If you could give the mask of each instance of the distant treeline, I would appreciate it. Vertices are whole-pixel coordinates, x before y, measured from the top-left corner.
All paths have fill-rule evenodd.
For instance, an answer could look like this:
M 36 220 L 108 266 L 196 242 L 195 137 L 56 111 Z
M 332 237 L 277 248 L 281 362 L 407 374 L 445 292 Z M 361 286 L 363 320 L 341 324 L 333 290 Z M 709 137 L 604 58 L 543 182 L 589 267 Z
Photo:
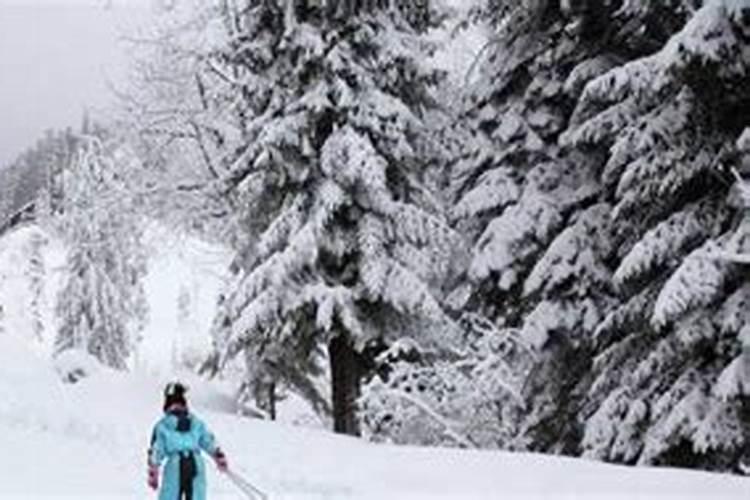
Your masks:
M 45 202 L 52 209 L 58 206 L 64 192 L 64 185 L 62 173 L 71 162 L 74 156 L 80 135 L 69 128 L 64 130 L 50 130 L 31 147 L 21 154 L 7 167 L 0 169 L 0 231 L 6 230 L 10 220 L 44 194 Z

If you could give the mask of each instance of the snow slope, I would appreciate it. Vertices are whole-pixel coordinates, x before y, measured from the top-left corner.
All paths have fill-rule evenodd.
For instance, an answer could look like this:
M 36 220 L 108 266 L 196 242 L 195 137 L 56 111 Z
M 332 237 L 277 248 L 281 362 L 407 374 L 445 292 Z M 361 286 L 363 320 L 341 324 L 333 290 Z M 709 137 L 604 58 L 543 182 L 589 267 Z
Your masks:
M 309 499 L 513 499 L 745 499 L 750 491 L 750 479 L 684 471 L 621 468 L 591 462 L 523 454 L 377 446 L 324 432 L 244 419 L 233 415 L 231 399 L 218 385 L 188 379 L 193 405 L 214 430 L 228 454 L 231 464 L 276 500 Z M 152 376 L 119 374 L 100 369 L 95 375 L 76 385 L 62 385 L 46 357 L 25 346 L 17 337 L 2 335 L 0 345 L 0 499 L 141 499 L 156 498 L 144 487 L 144 464 L 151 423 L 159 416 L 160 389 L 165 381 Z M 241 498 L 231 484 L 210 470 L 210 500 Z
M 191 237 L 178 235 L 157 224 L 151 224 L 144 237 L 149 256 L 148 271 L 144 285 L 149 307 L 149 319 L 142 335 L 143 340 L 138 347 L 138 355 L 134 363 L 139 371 L 161 372 L 173 369 L 175 362 L 183 361 L 192 355 L 205 355 L 210 349 L 210 326 L 214 316 L 217 300 L 232 254 L 220 247 L 208 244 Z M 182 317 L 177 305 L 181 291 L 188 294 L 190 317 Z
M 148 320 L 132 364 L 136 370 L 154 373 L 167 372 L 173 369 L 176 362 L 206 354 L 210 348 L 209 330 L 218 296 L 230 258 L 228 251 L 187 236 L 180 236 L 154 223 L 148 227 L 144 240 L 149 257 L 148 270 L 144 286 L 149 305 Z M 44 285 L 42 302 L 39 307 L 45 329 L 33 347 L 41 353 L 52 354 L 57 326 L 55 307 L 58 295 L 65 281 L 66 265 L 66 250 L 62 241 L 35 225 L 24 225 L 0 237 L 0 303 L 3 307 L 2 327 L 11 335 L 24 339 L 33 339 L 32 324 L 29 254 L 32 238 L 37 237 L 42 241 L 41 252 L 44 263 Z M 191 317 L 182 317 L 178 308 L 178 298 L 181 292 L 187 294 Z

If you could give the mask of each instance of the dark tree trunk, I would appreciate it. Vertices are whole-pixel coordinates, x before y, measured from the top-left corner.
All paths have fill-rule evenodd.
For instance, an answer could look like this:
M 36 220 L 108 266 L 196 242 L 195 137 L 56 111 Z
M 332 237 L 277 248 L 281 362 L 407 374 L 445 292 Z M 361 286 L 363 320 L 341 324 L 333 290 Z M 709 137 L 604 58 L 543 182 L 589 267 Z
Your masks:
M 332 400 L 334 423 L 334 432 L 348 435 L 359 436 L 360 432 L 356 414 L 356 406 L 360 391 L 360 382 L 361 374 L 359 358 L 348 336 L 342 334 L 334 337 L 328 345 L 332 383 Z
M 273 421 L 275 421 L 277 417 L 276 406 L 276 385 L 275 381 L 268 384 L 268 402 L 269 408 L 268 408 L 270 419 Z

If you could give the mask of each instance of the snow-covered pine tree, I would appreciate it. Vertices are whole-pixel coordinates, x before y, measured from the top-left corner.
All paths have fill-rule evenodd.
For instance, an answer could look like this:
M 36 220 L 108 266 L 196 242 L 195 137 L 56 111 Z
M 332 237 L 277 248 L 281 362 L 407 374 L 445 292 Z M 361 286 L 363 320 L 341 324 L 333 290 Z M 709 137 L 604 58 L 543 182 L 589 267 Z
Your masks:
M 47 276 L 46 268 L 44 259 L 43 250 L 47 243 L 47 238 L 41 231 L 34 231 L 30 236 L 28 244 L 28 260 L 25 274 L 28 283 L 30 298 L 28 306 L 32 324 L 32 330 L 35 340 L 40 342 L 44 340 L 45 328 L 45 323 L 44 312 L 46 308 L 45 291 L 45 284 Z
M 613 244 L 617 250 L 615 280 L 624 300 L 596 329 L 596 351 L 591 380 L 580 416 L 585 425 L 582 446 L 584 455 L 629 463 L 688 465 L 726 470 L 735 468 L 748 441 L 747 404 L 736 367 L 744 367 L 741 338 L 746 314 L 746 289 L 738 266 L 720 255 L 747 250 L 747 224 L 742 211 L 727 203 L 728 186 L 733 182 L 727 168 L 737 166 L 735 141 L 750 119 L 750 88 L 746 84 L 750 70 L 750 1 L 709 0 L 659 51 L 617 66 L 586 84 L 568 129 L 559 141 L 566 149 L 603 158 L 597 169 L 608 200 L 613 206 L 610 224 L 615 229 Z
M 177 330 L 173 340 L 172 347 L 171 360 L 173 368 L 183 367 L 185 360 L 185 351 L 183 337 L 189 337 L 195 334 L 195 330 L 193 321 L 194 311 L 194 306 L 191 291 L 186 284 L 181 284 L 178 291 L 176 308 L 177 312 L 176 320 Z
M 119 369 L 126 368 L 129 355 L 132 351 L 134 336 L 143 325 L 145 302 L 142 280 L 145 270 L 145 261 L 140 242 L 141 229 L 135 208 L 117 182 L 130 154 L 124 149 L 118 149 L 116 144 L 105 142 L 95 137 L 82 138 L 77 160 L 66 173 L 62 214 L 53 221 L 67 247 L 67 272 L 65 282 L 58 296 L 56 309 L 60 324 L 56 339 L 55 349 L 57 353 L 72 349 L 82 350 L 92 355 L 104 364 Z
M 600 324 L 619 301 L 611 280 L 623 230 L 609 222 L 614 203 L 601 179 L 601 151 L 584 148 L 570 148 L 566 142 L 576 106 L 588 83 L 629 60 L 644 56 L 661 47 L 695 10 L 696 2 L 679 0 L 667 2 L 626 2 L 552 1 L 508 2 L 493 0 L 484 11 L 495 33 L 477 63 L 481 76 L 468 98 L 466 117 L 480 133 L 454 167 L 452 189 L 457 202 L 452 215 L 475 244 L 468 276 L 470 294 L 464 286 L 455 296 L 469 309 L 481 312 L 500 325 L 520 328 L 524 340 L 542 348 L 539 366 L 526 388 L 530 407 L 519 428 L 519 441 L 535 449 L 577 452 L 580 436 L 576 420 L 582 393 L 586 388 L 592 342 Z
M 458 307 L 485 315 L 501 327 L 519 328 L 522 341 L 540 350 L 539 365 L 525 389 L 530 404 L 518 428 L 518 442 L 537 449 L 575 451 L 575 398 L 569 395 L 587 368 L 586 341 L 614 302 L 609 259 L 614 249 L 607 219 L 611 207 L 603 200 L 595 160 L 584 154 L 569 155 L 558 146 L 558 138 L 568 125 L 573 107 L 586 81 L 603 73 L 624 56 L 622 40 L 628 36 L 620 28 L 633 16 L 619 19 L 617 2 L 489 2 L 484 18 L 494 33 L 476 64 L 480 77 L 467 96 L 463 117 L 476 132 L 453 169 L 451 190 L 456 201 L 452 214 L 456 223 L 474 244 L 466 284 L 455 295 Z
M 258 374 L 258 364 L 270 360 L 260 372 L 319 394 L 306 372 L 328 359 L 336 431 L 358 432 L 354 405 L 366 360 L 362 353 L 370 340 L 391 342 L 401 337 L 413 337 L 426 346 L 443 346 L 457 340 L 457 328 L 442 309 L 442 283 L 451 266 L 458 238 L 449 227 L 433 187 L 440 168 L 439 142 L 430 130 L 429 115 L 438 106 L 429 90 L 441 75 L 426 63 L 428 46 L 418 35 L 431 20 L 428 2 L 336 2 L 243 0 L 223 2 L 201 14 L 213 42 L 191 68 L 200 107 L 194 138 L 204 137 L 202 150 L 217 174 L 214 183 L 228 202 L 237 231 L 232 239 L 238 254 L 234 267 L 238 274 L 227 291 L 214 327 L 218 367 L 239 356 L 249 361 L 248 373 Z

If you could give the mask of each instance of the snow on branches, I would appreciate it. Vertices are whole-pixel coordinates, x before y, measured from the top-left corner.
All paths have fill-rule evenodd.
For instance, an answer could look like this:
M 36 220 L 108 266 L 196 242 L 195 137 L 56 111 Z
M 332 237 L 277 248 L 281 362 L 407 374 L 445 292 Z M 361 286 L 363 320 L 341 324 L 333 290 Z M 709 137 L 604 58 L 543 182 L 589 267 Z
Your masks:
M 125 369 L 137 335 L 142 326 L 146 308 L 142 279 L 145 273 L 145 259 L 140 239 L 141 223 L 131 204 L 133 200 L 117 187 L 117 178 L 126 169 L 127 149 L 118 151 L 118 145 L 92 137 L 83 141 L 76 161 L 66 173 L 66 195 L 61 213 L 53 222 L 68 248 L 67 259 L 67 279 L 59 293 L 56 308 L 60 323 L 55 344 L 56 353 L 74 349 L 82 350 L 95 357 L 102 363 L 117 369 Z
M 457 357 L 447 359 L 417 343 L 405 339 L 395 343 L 378 357 L 379 372 L 365 386 L 362 398 L 362 419 L 368 438 L 375 441 L 468 447 L 512 447 L 518 415 L 525 407 L 524 386 L 536 359 L 535 350 L 520 337 L 517 331 L 511 329 L 499 330 L 485 318 L 470 313 L 464 319 L 468 334 Z

